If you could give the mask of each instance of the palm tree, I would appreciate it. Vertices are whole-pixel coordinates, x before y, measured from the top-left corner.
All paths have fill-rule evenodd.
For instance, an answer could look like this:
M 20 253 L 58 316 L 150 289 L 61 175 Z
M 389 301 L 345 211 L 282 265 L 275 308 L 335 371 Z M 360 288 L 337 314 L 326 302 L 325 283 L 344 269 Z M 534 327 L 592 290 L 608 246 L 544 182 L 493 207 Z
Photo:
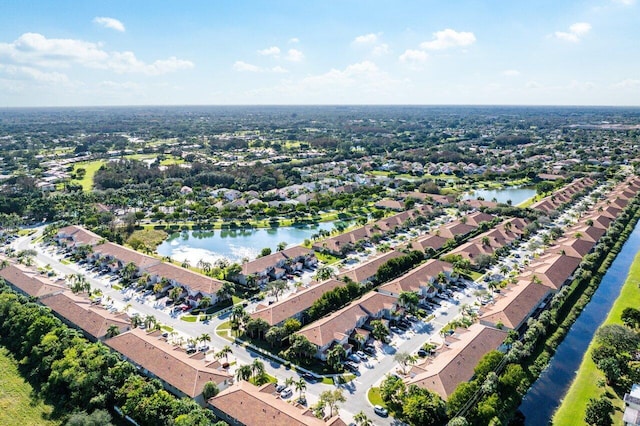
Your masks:
M 228 363 L 228 355 L 232 353 L 232 350 L 230 346 L 226 345 L 216 354 L 217 359 L 218 358 L 225 357 L 226 362 Z
M 144 320 L 144 324 L 147 329 L 155 328 L 158 325 L 157 320 L 154 315 L 147 315 Z
M 205 333 L 204 333 L 199 336 L 199 339 L 202 343 L 211 342 L 211 337 L 209 334 Z
M 141 323 L 142 325 L 142 320 L 139 315 L 134 315 L 130 317 L 130 319 L 131 327 L 134 328 L 138 327 Z
M 251 369 L 253 378 L 256 383 L 257 384 L 264 375 L 266 371 L 264 363 L 258 359 L 255 359 L 251 365 Z
M 106 332 L 106 337 L 109 338 L 117 336 L 119 333 L 120 335 L 120 329 L 115 325 L 113 324 L 109 326 Z
M 174 302 L 176 302 L 180 297 L 183 292 L 183 291 L 182 287 L 178 286 L 174 287 L 170 290 L 168 295 L 170 299 Z
M 187 269 L 189 269 L 191 265 L 189 260 L 185 258 L 181 264 L 181 267 Z
M 300 377 L 299 380 L 294 383 L 295 389 L 295 390 L 299 392 L 299 400 L 300 398 L 301 400 L 303 391 L 306 390 L 307 385 L 306 384 L 306 380 L 305 382 L 304 378 Z
M 247 381 L 251 378 L 252 374 L 252 369 L 250 365 L 243 365 L 237 369 L 235 377 L 237 381 L 243 381 L 241 380 Z
M 373 426 L 373 423 L 363 411 L 358 412 L 354 417 L 354 422 L 359 426 Z
M 294 381 L 293 377 L 287 377 L 285 380 L 285 386 L 289 387 L 293 385 L 295 383 L 295 379 Z

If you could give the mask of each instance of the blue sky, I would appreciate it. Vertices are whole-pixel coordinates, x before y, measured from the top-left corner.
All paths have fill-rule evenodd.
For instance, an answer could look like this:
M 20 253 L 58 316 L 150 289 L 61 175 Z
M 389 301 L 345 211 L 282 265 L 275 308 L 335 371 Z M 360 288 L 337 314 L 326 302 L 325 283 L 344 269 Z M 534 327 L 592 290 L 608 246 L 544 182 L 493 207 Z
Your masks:
M 472 0 L 348 0 L 178 1 L 0 0 L 0 106 L 33 106 L 235 104 L 443 104 L 640 105 L 640 0 L 536 1 Z

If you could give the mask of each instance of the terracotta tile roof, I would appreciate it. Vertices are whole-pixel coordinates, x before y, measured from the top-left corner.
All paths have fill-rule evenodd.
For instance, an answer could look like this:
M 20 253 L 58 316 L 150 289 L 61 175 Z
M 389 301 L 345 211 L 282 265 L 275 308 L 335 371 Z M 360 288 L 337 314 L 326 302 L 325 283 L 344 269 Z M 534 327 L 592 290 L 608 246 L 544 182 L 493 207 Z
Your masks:
M 419 238 L 412 242 L 411 247 L 415 250 L 425 251 L 426 249 L 430 247 L 437 251 L 443 247 L 447 240 L 448 239 L 437 235 L 432 235 L 430 234 Z
M 64 292 L 51 295 L 41 299 L 41 303 L 49 307 L 60 316 L 64 318 L 95 338 L 99 339 L 105 336 L 109 327 L 113 325 L 117 326 L 120 330 L 126 330 L 129 326 L 129 318 L 125 315 L 114 315 L 105 309 L 95 305 L 92 305 L 88 299 L 74 295 L 69 291 Z
M 436 259 L 432 259 L 419 266 L 411 270 L 404 275 L 388 283 L 381 286 L 379 290 L 398 295 L 402 292 L 415 292 L 419 291 L 421 287 L 428 287 L 435 277 L 441 273 L 452 272 L 453 266 L 449 263 Z
M 494 218 L 495 220 L 495 216 L 486 213 L 480 212 L 475 212 L 473 213 L 465 216 L 466 218 L 466 223 L 470 225 L 478 226 L 483 222 L 491 222 Z
M 386 295 L 373 291 L 351 303 L 338 311 L 311 324 L 296 333 L 306 337 L 311 342 L 315 344 L 319 347 L 325 346 L 335 340 L 342 340 L 345 336 L 349 335 L 362 319 L 379 313 L 384 309 L 392 309 L 397 301 L 395 297 Z
M 375 207 L 386 209 L 399 210 L 403 210 L 404 208 L 404 203 L 401 202 L 396 200 L 390 199 L 384 199 L 380 200 L 375 203 Z
M 453 239 L 457 235 L 465 235 L 471 232 L 478 227 L 470 224 L 464 224 L 459 220 L 450 223 L 439 227 L 436 235 L 449 239 Z
M 208 277 L 178 266 L 168 263 L 161 262 L 146 268 L 145 272 L 148 272 L 149 274 L 167 278 L 187 287 L 194 292 L 200 292 L 204 294 L 215 295 L 223 285 L 222 281 Z
M 597 227 L 585 225 L 579 223 L 566 230 L 565 235 L 569 238 L 574 238 L 578 237 L 586 239 L 591 241 L 596 242 L 605 234 L 605 230 Z
M 264 256 L 254 260 L 246 263 L 242 265 L 242 274 L 246 276 L 247 275 L 255 274 L 276 266 L 280 262 L 286 261 L 287 257 L 281 252 L 277 252 L 266 256 Z
M 160 260 L 155 258 L 138 252 L 132 249 L 127 248 L 110 242 L 108 242 L 95 246 L 93 249 L 94 254 L 98 254 L 112 257 L 125 265 L 131 262 L 138 266 L 139 269 L 143 270 L 153 265 L 160 263 Z
M 395 258 L 405 255 L 404 253 L 394 250 L 390 251 L 359 265 L 353 269 L 341 271 L 338 275 L 339 278 L 346 276 L 353 280 L 354 282 L 361 283 L 370 278 L 376 274 L 380 266 L 389 260 Z
M 337 416 L 326 422 L 313 416 L 311 410 L 306 407 L 293 405 L 279 398 L 275 392 L 273 385 L 264 385 L 259 388 L 245 381 L 239 381 L 209 400 L 208 404 L 225 414 L 239 424 L 250 426 L 258 425 L 269 426 L 338 426 L 347 425 Z
M 143 329 L 135 329 L 106 340 L 106 344 L 157 377 L 176 388 L 188 396 L 193 398 L 201 394 L 205 384 L 210 381 L 220 385 L 230 378 L 229 374 L 222 370 L 207 366 L 205 361 L 192 358 L 183 351 L 172 346 L 164 340 L 152 334 L 147 334 Z
M 556 240 L 555 245 L 549 248 L 547 252 L 554 253 L 560 253 L 564 252 L 565 255 L 572 257 L 576 257 L 581 259 L 593 249 L 595 243 L 592 241 L 580 238 L 570 238 L 564 237 Z
M 264 306 L 250 315 L 254 319 L 262 318 L 271 325 L 275 325 L 285 320 L 294 316 L 307 309 L 323 294 L 340 286 L 345 286 L 344 282 L 336 280 L 328 280 L 307 288 L 301 289 L 287 298 L 268 306 Z
M 494 303 L 495 304 L 483 308 L 479 318 L 481 323 L 487 325 L 495 326 L 499 323 L 510 329 L 518 329 L 523 323 L 538 306 L 541 302 L 550 292 L 550 288 L 546 286 L 529 282 L 519 282 L 517 285 L 511 286 L 501 291 L 500 295 Z
M 490 201 L 473 199 L 467 199 L 459 202 L 460 205 L 467 205 L 473 208 L 487 207 L 490 208 L 497 207 L 499 203 Z
M 94 233 L 79 226 L 74 225 L 70 225 L 59 229 L 58 234 L 58 238 L 71 239 L 74 245 L 96 245 L 99 241 L 104 240 L 104 238 Z
M 521 274 L 521 278 L 531 281 L 535 275 L 543 284 L 557 291 L 573 273 L 581 262 L 581 259 L 560 254 L 552 253 L 548 253 L 539 258 L 533 263 Z
M 313 251 L 304 247 L 300 245 L 297 245 L 286 249 L 281 252 L 283 254 L 288 258 L 294 258 L 292 259 L 301 258 L 307 256 L 313 253 Z
M 475 323 L 466 330 L 458 330 L 459 333 L 450 345 L 432 360 L 428 359 L 423 364 L 415 366 L 412 370 L 412 374 L 417 374 L 412 378 L 408 380 L 408 384 L 415 384 L 420 387 L 430 389 L 446 399 L 455 389 L 459 384 L 470 380 L 474 374 L 474 369 L 480 359 L 487 353 L 498 348 L 507 336 L 507 332 Z
M 61 292 L 67 289 L 67 285 L 57 284 L 23 265 L 15 264 L 9 261 L 8 265 L 4 268 L 0 269 L 0 277 L 4 278 L 9 283 L 23 292 L 33 297 L 40 298 L 44 296 Z M 8 260 L 0 256 L 0 260 Z

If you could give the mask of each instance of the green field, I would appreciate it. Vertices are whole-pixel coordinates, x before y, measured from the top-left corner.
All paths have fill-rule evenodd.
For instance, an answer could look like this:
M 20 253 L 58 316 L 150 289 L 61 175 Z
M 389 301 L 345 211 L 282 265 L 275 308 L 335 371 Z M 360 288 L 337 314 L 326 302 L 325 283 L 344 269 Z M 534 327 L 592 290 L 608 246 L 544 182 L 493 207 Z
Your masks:
M 597 383 L 605 381 L 604 375 L 597 368 L 590 356 L 595 343 L 592 341 L 586 353 L 575 378 L 561 405 L 553 416 L 553 425 L 585 425 L 584 418 L 587 404 L 590 398 L 597 398 L 604 393 L 615 396 L 616 392 L 612 387 L 608 386 L 599 387 Z M 622 324 L 620 317 L 623 310 L 628 307 L 640 307 L 640 290 L 638 286 L 640 279 L 640 252 L 635 258 L 620 294 L 614 304 L 603 324 Z M 611 400 L 616 408 L 613 418 L 613 424 L 622 424 L 622 414 L 624 410 L 624 403 L 621 398 L 615 398 Z
M 33 390 L 29 383 L 25 382 L 23 378 L 19 375 L 15 361 L 10 356 L 6 349 L 0 347 L 0 425 L 6 425 L 37 426 L 60 425 L 60 422 L 49 420 L 47 418 L 51 413 L 53 409 L 49 406 L 38 400 L 34 400 L 32 396 Z
M 98 170 L 105 162 L 104 160 L 96 160 L 96 161 L 77 163 L 74 166 L 74 173 L 80 168 L 85 169 L 86 172 L 82 180 L 73 180 L 73 183 L 77 183 L 82 185 L 83 191 L 90 191 L 93 186 L 94 175 Z

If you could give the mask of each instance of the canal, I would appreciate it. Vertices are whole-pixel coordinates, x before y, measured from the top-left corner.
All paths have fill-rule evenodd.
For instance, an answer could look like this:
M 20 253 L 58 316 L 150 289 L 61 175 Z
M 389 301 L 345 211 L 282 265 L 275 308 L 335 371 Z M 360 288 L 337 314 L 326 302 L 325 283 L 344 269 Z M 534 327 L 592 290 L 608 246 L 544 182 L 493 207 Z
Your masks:
M 613 303 L 616 299 L 625 280 L 635 256 L 640 249 L 640 221 L 606 273 L 591 300 L 571 328 L 563 341 L 559 346 L 548 367 L 534 384 L 523 399 L 520 409 L 526 418 L 526 425 L 537 426 L 549 424 L 555 411 L 560 404 L 570 385 L 595 332 L 605 319 Z

